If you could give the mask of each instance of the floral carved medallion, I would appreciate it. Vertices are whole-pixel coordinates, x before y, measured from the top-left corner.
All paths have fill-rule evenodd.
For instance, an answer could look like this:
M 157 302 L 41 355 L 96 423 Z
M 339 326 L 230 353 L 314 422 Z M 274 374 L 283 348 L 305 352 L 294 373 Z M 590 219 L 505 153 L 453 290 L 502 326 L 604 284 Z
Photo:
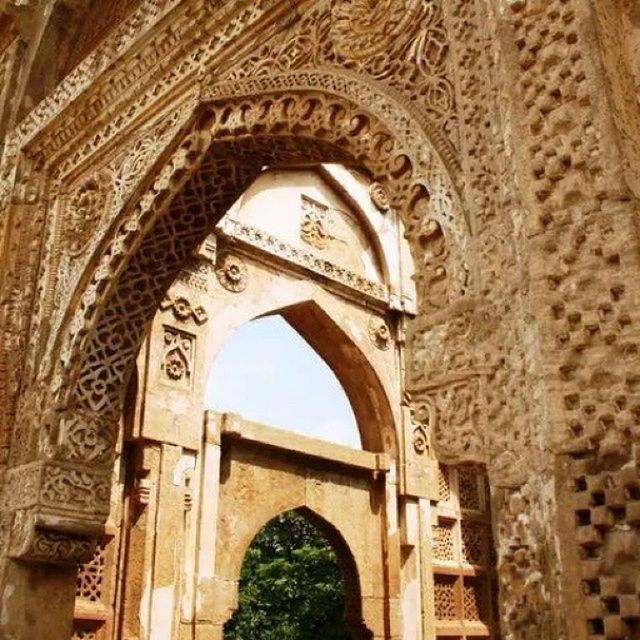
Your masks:
M 390 348 L 392 341 L 392 336 L 388 324 L 382 318 L 372 317 L 369 323 L 369 333 L 371 340 L 376 347 L 381 350 L 387 350 Z
M 161 368 L 168 381 L 178 383 L 183 386 L 188 386 L 191 381 L 193 365 L 194 347 L 195 337 L 189 334 L 172 327 L 164 326 L 164 353 Z
M 239 256 L 229 253 L 225 253 L 219 256 L 216 272 L 217 279 L 224 288 L 230 291 L 238 293 L 245 290 L 248 282 L 248 271 L 245 263 Z

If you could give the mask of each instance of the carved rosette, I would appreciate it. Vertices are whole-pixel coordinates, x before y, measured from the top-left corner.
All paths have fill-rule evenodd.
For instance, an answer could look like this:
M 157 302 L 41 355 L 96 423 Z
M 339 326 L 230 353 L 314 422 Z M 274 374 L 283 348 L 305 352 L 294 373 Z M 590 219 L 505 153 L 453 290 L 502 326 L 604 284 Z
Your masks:
M 246 264 L 239 256 L 229 253 L 224 253 L 219 256 L 216 272 L 217 279 L 224 288 L 232 292 L 238 293 L 245 290 L 248 282 L 248 270 Z
M 380 211 L 384 213 L 388 212 L 390 208 L 390 202 L 388 192 L 382 184 L 378 182 L 373 182 L 369 188 L 369 195 L 374 206 Z
M 369 335 L 372 342 L 379 350 L 388 350 L 392 343 L 392 336 L 388 324 L 384 319 L 377 317 L 372 317 L 369 322 Z
M 164 353 L 162 361 L 161 368 L 168 382 L 178 383 L 184 386 L 189 386 L 192 378 L 195 336 L 173 327 L 164 326 Z

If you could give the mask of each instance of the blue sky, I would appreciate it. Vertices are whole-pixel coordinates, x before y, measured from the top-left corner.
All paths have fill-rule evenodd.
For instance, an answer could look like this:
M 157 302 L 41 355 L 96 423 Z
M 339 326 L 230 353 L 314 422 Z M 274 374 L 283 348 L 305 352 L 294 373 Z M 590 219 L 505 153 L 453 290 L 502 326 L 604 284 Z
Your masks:
M 241 327 L 227 340 L 215 361 L 208 384 L 205 407 L 212 410 L 235 412 L 248 419 L 313 437 L 361 449 L 360 439 L 354 415 L 345 392 L 329 367 L 309 346 L 299 334 L 280 316 L 271 316 L 252 321 Z

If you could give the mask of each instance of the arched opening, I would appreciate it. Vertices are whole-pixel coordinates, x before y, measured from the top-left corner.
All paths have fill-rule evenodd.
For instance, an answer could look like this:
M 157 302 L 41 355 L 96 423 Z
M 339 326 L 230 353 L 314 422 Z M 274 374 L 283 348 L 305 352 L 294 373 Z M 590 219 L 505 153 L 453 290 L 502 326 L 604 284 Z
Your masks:
M 88 425 L 97 443 L 90 452 L 67 450 L 103 484 L 95 505 L 68 525 L 83 541 L 105 522 L 109 497 L 108 483 L 115 428 L 122 408 L 125 386 L 142 339 L 162 298 L 194 250 L 264 166 L 335 162 L 362 169 L 391 199 L 380 206 L 404 219 L 407 232 L 415 238 L 429 212 L 441 218 L 427 188 L 433 173 L 438 176 L 437 184 L 450 184 L 435 155 L 416 152 L 386 128 L 377 116 L 338 96 L 327 98 L 323 93 L 303 95 L 274 92 L 252 105 L 240 100 L 215 104 L 198 119 L 192 132 L 181 139 L 170 158 L 163 160 L 160 171 L 150 171 L 96 250 L 91 263 L 101 265 L 95 272 L 88 268 L 79 281 L 75 307 L 66 308 L 62 328 L 53 341 L 57 362 L 51 374 L 51 406 L 61 409 L 49 417 L 51 446 L 65 442 L 74 424 Z M 357 405 L 366 409 L 361 425 L 382 422 L 391 427 L 394 419 L 378 420 L 391 414 L 389 407 L 370 402 L 382 396 L 366 377 L 347 376 L 360 387 L 361 400 L 348 388 L 339 370 L 357 369 L 366 376 L 371 372 L 359 366 L 367 357 L 349 359 L 335 351 L 335 364 L 328 353 L 321 353 L 342 382 L 358 417 Z M 304 335 L 318 353 L 345 329 L 328 318 L 319 305 L 304 313 L 301 305 L 295 304 L 281 312 L 288 322 Z M 378 616 L 378 625 L 388 630 L 397 602 L 397 576 L 389 570 L 391 577 L 372 601 L 389 610 Z M 390 452 L 393 460 L 399 459 L 399 448 L 388 430 L 383 442 L 362 443 L 365 449 Z M 367 327 L 360 335 L 380 351 L 381 335 Z M 404 307 L 390 300 L 390 290 L 386 297 L 370 305 L 378 314 L 383 302 L 395 312 Z M 315 339 L 308 327 L 322 321 L 329 336 Z M 386 545 L 386 531 L 397 532 L 397 522 L 381 523 L 379 539 Z M 379 480 L 385 456 L 377 457 L 373 475 Z M 394 509 L 392 483 L 387 492 L 390 511 Z M 414 122 L 397 129 L 413 132 Z M 367 614 L 367 622 L 374 629 L 375 617 Z M 389 553 L 395 567 L 395 547 Z M 449 201 L 453 189 L 441 198 Z M 388 330 L 381 338 L 389 339 Z
M 345 640 L 363 640 L 371 637 L 363 622 L 358 571 L 350 551 L 338 531 L 327 522 L 308 509 L 302 508 L 280 514 L 267 523 L 254 538 L 245 555 L 240 578 L 238 608 L 223 628 L 225 640 Z
M 239 414 L 245 418 L 311 437 L 355 448 L 362 447 L 356 418 L 348 398 L 334 373 L 302 337 L 279 314 L 251 321 L 239 329 L 229 338 L 216 358 L 208 383 L 204 408 L 224 413 L 230 412 Z

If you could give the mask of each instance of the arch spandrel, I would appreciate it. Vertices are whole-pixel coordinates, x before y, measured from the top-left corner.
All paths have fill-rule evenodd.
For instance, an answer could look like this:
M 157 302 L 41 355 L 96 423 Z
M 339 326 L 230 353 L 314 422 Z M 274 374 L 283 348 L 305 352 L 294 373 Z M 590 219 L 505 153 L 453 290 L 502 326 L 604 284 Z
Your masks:
M 51 353 L 56 359 L 49 374 L 51 399 L 39 427 L 40 454 L 61 462 L 66 461 L 71 425 L 75 425 L 76 441 L 88 438 L 89 447 L 81 447 L 72 465 L 89 465 L 92 447 L 101 450 L 104 465 L 91 471 L 96 478 L 106 478 L 123 395 L 140 343 L 162 297 L 185 260 L 264 165 L 335 162 L 360 168 L 383 185 L 403 220 L 416 263 L 440 276 L 439 305 L 464 295 L 468 278 L 462 257 L 468 242 L 468 227 L 462 218 L 454 184 L 425 133 L 403 107 L 370 85 L 366 104 L 359 104 L 361 93 L 349 100 L 324 87 L 319 79 L 308 73 L 306 82 L 319 85 L 310 90 L 256 89 L 253 95 L 207 101 L 216 91 L 205 94 L 191 126 L 176 145 L 160 156 L 170 156 L 161 169 L 153 168 L 132 192 L 136 194 L 115 217 L 107 244 L 102 244 L 88 260 L 81 287 L 71 299 L 79 300 L 59 334 Z M 88 507 L 88 522 L 78 528 L 87 533 L 103 520 L 103 506 Z M 425 238 L 435 225 L 448 250 L 434 253 Z M 429 276 L 417 286 L 424 310 L 429 308 Z M 52 497 L 51 511 L 67 499 L 61 495 Z M 108 502 L 108 492 L 95 498 L 102 504 Z M 346 95 L 352 91 L 348 82 L 343 88 Z M 81 425 L 97 425 L 87 431 Z M 397 122 L 407 123 L 400 131 Z

